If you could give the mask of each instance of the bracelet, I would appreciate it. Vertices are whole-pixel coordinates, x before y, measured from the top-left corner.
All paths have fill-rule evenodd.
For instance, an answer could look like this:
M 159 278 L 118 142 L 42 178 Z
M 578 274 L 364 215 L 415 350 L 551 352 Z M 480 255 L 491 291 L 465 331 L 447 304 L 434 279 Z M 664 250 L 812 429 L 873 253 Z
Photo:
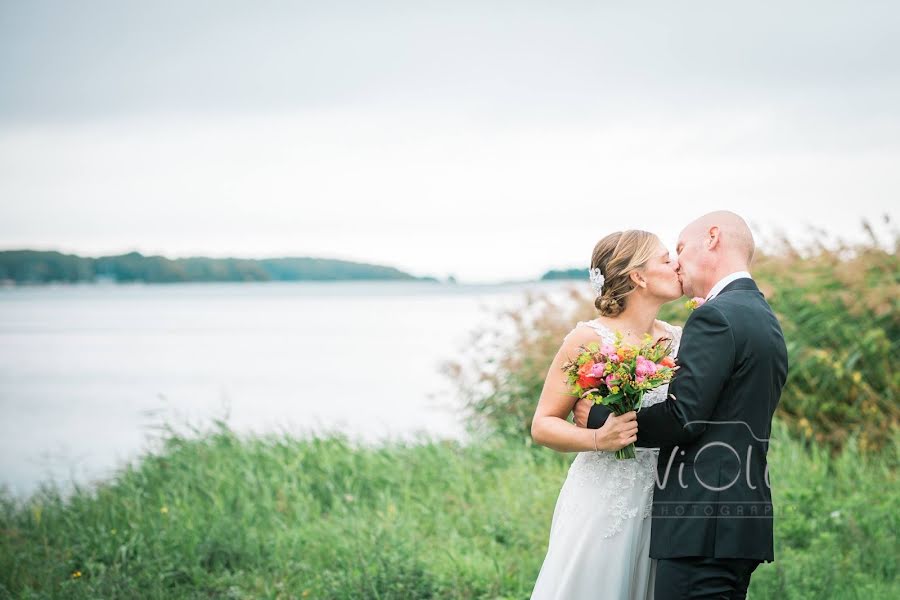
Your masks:
M 593 438 L 594 452 L 599 451 L 597 447 L 597 442 L 596 437 L 598 429 L 594 429 Z

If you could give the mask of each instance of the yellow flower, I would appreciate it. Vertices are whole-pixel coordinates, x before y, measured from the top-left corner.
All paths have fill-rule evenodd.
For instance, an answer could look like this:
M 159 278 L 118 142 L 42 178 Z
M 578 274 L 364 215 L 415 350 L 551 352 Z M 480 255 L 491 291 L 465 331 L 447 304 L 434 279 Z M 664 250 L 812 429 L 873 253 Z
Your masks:
M 163 506 L 159 509 L 162 514 L 166 514 L 168 513 L 168 509 L 167 506 Z
M 854 383 L 860 383 L 862 379 L 862 374 L 858 371 L 854 371 L 852 375 L 852 379 Z
M 74 571 L 71 576 L 74 579 L 80 578 L 82 575 L 82 573 L 78 570 Z
M 685 307 L 692 311 L 696 309 L 700 306 L 706 302 L 705 298 L 695 297 L 685 303 Z

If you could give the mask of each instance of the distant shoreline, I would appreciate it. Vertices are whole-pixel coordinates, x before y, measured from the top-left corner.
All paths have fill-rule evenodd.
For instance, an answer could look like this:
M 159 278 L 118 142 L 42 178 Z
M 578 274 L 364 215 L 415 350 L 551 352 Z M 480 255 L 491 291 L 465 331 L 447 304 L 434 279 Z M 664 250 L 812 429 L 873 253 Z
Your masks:
M 173 259 L 161 256 L 145 256 L 138 252 L 110 256 L 88 257 L 58 252 L 23 249 L 0 251 L 0 285 L 28 285 L 102 283 L 154 283 L 293 281 L 439 281 L 434 276 L 418 277 L 390 266 L 333 259 L 306 257 L 289 257 L 256 259 L 234 258 L 214 258 L 198 256 Z
M 254 258 L 213 258 L 201 256 L 174 258 L 131 252 L 127 254 L 93 257 L 65 254 L 60 252 L 22 249 L 0 251 L 0 287 L 63 285 L 98 285 L 195 283 L 296 282 L 345 282 L 352 281 L 385 282 L 394 281 L 460 284 L 452 274 L 443 280 L 432 276 L 416 276 L 390 266 L 333 259 L 308 257 Z M 478 282 L 489 285 L 540 282 L 552 280 L 584 280 L 584 269 L 548 270 L 540 278 L 510 281 Z

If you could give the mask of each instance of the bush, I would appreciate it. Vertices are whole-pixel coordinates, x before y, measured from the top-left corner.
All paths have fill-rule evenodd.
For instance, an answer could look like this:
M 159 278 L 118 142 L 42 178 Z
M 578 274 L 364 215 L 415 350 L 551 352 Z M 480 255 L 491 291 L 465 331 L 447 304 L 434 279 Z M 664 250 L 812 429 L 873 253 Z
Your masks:
M 755 271 L 772 306 L 781 320 L 788 346 L 790 366 L 789 376 L 779 407 L 779 415 L 797 433 L 831 447 L 840 447 L 851 432 L 859 431 L 859 448 L 864 451 L 882 448 L 900 425 L 900 406 L 898 400 L 900 373 L 892 367 L 900 346 L 900 264 L 897 256 L 900 240 L 897 234 L 889 244 L 879 241 L 870 226 L 863 224 L 870 235 L 868 243 L 850 244 L 839 240 L 828 245 L 821 239 L 801 251 L 784 241 L 778 253 L 764 256 L 756 261 Z

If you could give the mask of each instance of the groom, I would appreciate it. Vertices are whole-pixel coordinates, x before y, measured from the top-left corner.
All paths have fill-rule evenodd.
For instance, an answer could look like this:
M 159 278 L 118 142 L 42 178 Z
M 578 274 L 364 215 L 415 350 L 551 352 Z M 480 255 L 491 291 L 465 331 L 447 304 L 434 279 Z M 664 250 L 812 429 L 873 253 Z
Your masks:
M 721 210 L 698 218 L 681 232 L 677 246 L 679 272 L 686 297 L 705 297 L 705 302 L 692 312 L 684 327 L 677 358 L 680 367 L 669 386 L 670 399 L 637 412 L 638 446 L 660 447 L 651 532 L 650 557 L 658 559 L 655 586 L 655 600 L 698 598 L 745 599 L 752 572 L 762 561 L 773 562 L 773 512 L 766 459 L 772 417 L 786 379 L 788 367 L 786 347 L 779 322 L 748 272 L 754 249 L 753 236 L 741 216 Z M 576 424 L 598 429 L 611 413 L 606 407 L 582 399 L 575 407 Z

